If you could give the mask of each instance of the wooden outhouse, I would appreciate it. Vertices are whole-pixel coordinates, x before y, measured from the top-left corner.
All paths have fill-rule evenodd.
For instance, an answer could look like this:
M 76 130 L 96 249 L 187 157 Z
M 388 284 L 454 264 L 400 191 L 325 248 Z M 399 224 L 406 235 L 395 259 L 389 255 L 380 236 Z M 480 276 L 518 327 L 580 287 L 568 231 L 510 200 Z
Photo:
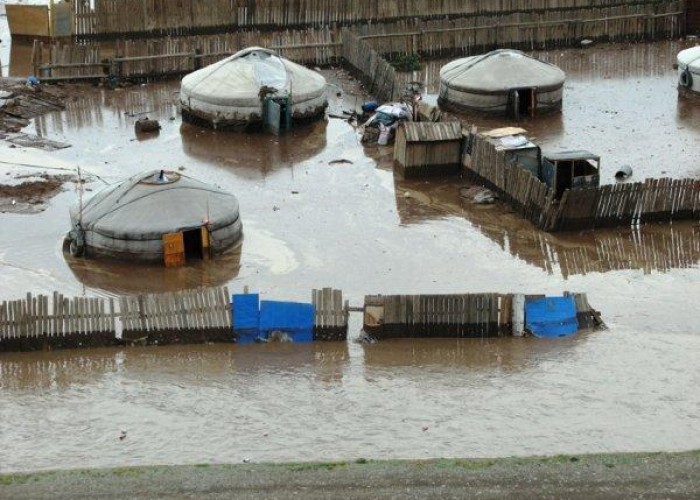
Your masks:
M 559 201 L 565 190 L 573 189 L 596 188 L 600 185 L 600 156 L 584 150 L 578 151 L 567 151 L 543 155 L 542 166 L 542 180 L 555 191 L 554 199 Z
M 397 131 L 394 154 L 394 164 L 399 173 L 405 178 L 425 177 L 456 174 L 460 172 L 463 136 L 460 122 L 441 122 L 437 123 L 427 122 L 408 122 L 401 125 Z

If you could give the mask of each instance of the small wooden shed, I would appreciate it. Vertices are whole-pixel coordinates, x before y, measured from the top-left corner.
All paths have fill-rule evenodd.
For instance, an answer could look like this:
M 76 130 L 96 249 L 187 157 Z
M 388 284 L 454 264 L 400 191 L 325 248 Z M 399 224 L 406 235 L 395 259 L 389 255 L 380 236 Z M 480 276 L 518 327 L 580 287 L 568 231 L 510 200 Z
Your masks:
M 394 157 L 395 167 L 404 178 L 410 178 L 457 174 L 460 170 L 463 136 L 460 122 L 433 122 L 406 122 L 398 128 L 395 144 Z

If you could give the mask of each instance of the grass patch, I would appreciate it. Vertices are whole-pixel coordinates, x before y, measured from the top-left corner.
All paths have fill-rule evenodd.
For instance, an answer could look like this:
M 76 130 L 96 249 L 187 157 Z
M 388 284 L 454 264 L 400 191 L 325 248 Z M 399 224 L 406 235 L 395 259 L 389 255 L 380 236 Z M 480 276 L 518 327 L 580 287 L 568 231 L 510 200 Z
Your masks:
M 392 58 L 389 62 L 397 71 L 402 72 L 406 72 L 417 71 L 421 69 L 421 63 L 418 54 L 401 54 L 403 55 L 398 55 Z
M 10 474 L 6 475 L 0 475 L 0 485 L 21 484 L 27 483 L 30 479 L 32 475 L 18 474 Z
M 493 466 L 496 464 L 496 460 L 484 459 L 450 459 L 448 460 L 440 460 L 434 463 L 435 467 L 444 468 L 459 468 L 467 470 L 479 470 L 488 468 Z
M 137 467 L 124 467 L 122 468 L 116 468 L 111 470 L 111 473 L 116 476 L 122 477 L 127 476 L 139 476 L 145 474 L 145 469 Z
M 576 463 L 580 461 L 579 457 L 574 456 L 564 455 L 557 455 L 541 459 L 541 462 L 546 463 L 555 463 L 553 464 L 562 463 L 560 464 L 569 463 Z
M 287 467 L 289 470 L 297 472 L 307 471 L 322 470 L 334 470 L 334 469 L 347 466 L 347 462 L 312 462 L 308 463 L 289 464 Z

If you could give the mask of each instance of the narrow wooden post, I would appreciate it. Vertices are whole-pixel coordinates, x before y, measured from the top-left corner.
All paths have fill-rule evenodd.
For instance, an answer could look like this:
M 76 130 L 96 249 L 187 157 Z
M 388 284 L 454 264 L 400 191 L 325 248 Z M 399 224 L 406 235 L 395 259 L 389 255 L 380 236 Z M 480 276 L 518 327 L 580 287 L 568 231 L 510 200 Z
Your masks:
M 194 52 L 193 63 L 193 70 L 196 70 L 201 69 L 202 65 L 202 57 L 201 59 L 202 52 L 201 48 L 197 47 Z

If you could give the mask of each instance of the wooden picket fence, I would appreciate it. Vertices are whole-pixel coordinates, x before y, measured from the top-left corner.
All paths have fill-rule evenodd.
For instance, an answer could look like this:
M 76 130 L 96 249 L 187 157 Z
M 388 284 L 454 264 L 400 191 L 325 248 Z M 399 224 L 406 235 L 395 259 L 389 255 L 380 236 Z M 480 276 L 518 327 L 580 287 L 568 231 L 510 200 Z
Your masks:
M 87 335 L 98 332 L 115 332 L 114 299 L 80 297 L 68 298 L 55 292 L 52 296 L 42 295 L 34 296 L 29 292 L 24 299 L 4 301 L 0 304 L 0 330 L 5 338 L 48 336 L 61 336 L 71 334 L 82 334 Z
M 675 220 L 700 219 L 700 179 L 679 179 L 661 178 L 659 179 L 647 179 L 641 182 L 602 186 L 598 188 L 565 191 L 548 228 L 552 231 L 584 229 L 636 225 L 647 222 L 669 222 Z
M 347 339 L 349 306 L 347 301 L 343 302 L 343 298 L 342 291 L 329 288 L 324 288 L 320 290 L 316 289 L 312 290 L 312 302 L 315 311 L 314 330 L 314 340 L 343 340 Z
M 159 294 L 151 294 L 132 296 L 123 296 L 119 298 L 119 314 L 123 326 L 122 338 L 127 341 L 141 340 L 145 343 L 191 343 L 195 341 L 234 341 L 231 323 L 230 295 L 227 288 L 222 288 L 204 288 Z
M 467 294 L 465 295 L 419 295 L 369 296 L 365 297 L 365 331 L 380 339 L 400 337 L 488 337 L 506 335 L 507 326 L 510 322 L 508 296 L 496 294 Z
M 497 17 L 523 13 L 546 14 L 550 12 L 565 14 L 573 12 L 582 20 L 597 17 L 614 17 L 617 12 L 639 11 L 649 15 L 658 15 L 674 10 L 684 10 L 685 6 L 681 1 L 643 0 L 628 3 L 621 0 L 510 0 L 495 2 L 472 0 L 288 0 L 209 0 L 205 2 L 194 0 L 94 0 L 94 9 L 84 0 L 72 0 L 76 36 L 83 38 L 113 39 L 127 36 L 179 36 L 193 34 L 233 31 L 249 28 L 265 28 L 300 29 L 322 25 L 382 24 L 406 19 L 437 20 L 456 18 L 489 18 L 493 21 Z M 630 24 L 629 18 L 619 24 Z
M 68 298 L 54 291 L 52 296 L 42 295 L 34 296 L 29 292 L 24 299 L 4 301 L 0 304 L 0 350 L 32 350 L 51 345 L 59 347 L 97 346 L 114 344 L 116 331 L 114 299 L 76 297 Z
M 513 324 L 518 315 L 517 308 L 523 309 L 525 298 L 541 298 L 545 295 L 520 295 L 521 300 L 516 300 L 516 294 L 485 293 L 480 294 L 418 295 L 373 295 L 365 297 L 364 318 L 363 329 L 377 339 L 421 337 L 419 338 L 477 338 L 510 336 L 514 334 Z M 577 317 L 581 328 L 589 328 L 602 324 L 599 315 L 590 305 L 585 294 L 573 294 L 577 309 Z
M 81 297 L 67 298 L 56 292 L 52 296 L 27 294 L 25 299 L 0 302 L 0 351 L 35 350 L 43 349 L 126 344 L 160 345 L 178 343 L 235 342 L 236 334 L 232 327 L 231 296 L 227 287 L 214 287 L 155 294 L 145 294 L 106 299 Z M 312 290 L 312 300 L 315 311 L 313 339 L 319 341 L 346 340 L 348 328 L 348 303 L 343 301 L 342 290 L 325 288 L 320 290 Z M 116 336 L 121 330 L 121 338 Z
M 395 69 L 378 51 L 373 49 L 369 43 L 347 30 L 343 30 L 342 54 L 344 62 L 347 68 L 365 82 L 368 93 L 383 101 L 396 101 L 404 90 L 397 78 L 397 73 Z
M 675 37 L 683 32 L 683 7 L 681 2 L 667 2 L 660 8 L 639 4 L 629 4 L 600 8 L 559 9 L 552 7 L 542 10 L 528 9 L 517 11 L 504 11 L 496 15 L 464 15 L 456 18 L 442 19 L 425 19 L 415 17 L 389 22 L 353 25 L 352 29 L 355 34 L 370 42 L 371 46 L 384 54 L 419 54 L 425 57 L 443 57 L 478 54 L 496 48 L 506 47 L 530 50 L 572 46 L 584 39 L 607 41 L 652 40 L 664 37 Z
M 341 44 L 335 31 L 323 28 L 307 30 L 303 33 L 289 30 L 272 32 L 251 31 L 188 37 L 166 37 L 155 39 L 118 39 L 106 52 L 99 43 L 79 44 L 57 42 L 53 43 L 35 40 L 32 53 L 32 65 L 35 74 L 45 81 L 66 80 L 101 80 L 111 75 L 118 78 L 139 79 L 163 78 L 180 76 L 223 59 L 246 47 L 262 46 L 276 51 L 282 56 L 299 63 L 326 65 L 340 61 L 341 55 Z M 109 53 L 109 57 L 103 57 L 103 52 Z
M 491 142 L 481 134 L 475 134 L 469 159 L 465 164 L 464 173 L 465 177 L 484 184 L 493 190 L 519 213 L 533 222 L 539 228 L 547 230 L 553 225 L 552 218 L 557 212 L 553 199 L 554 193 L 548 186 L 524 168 L 507 159 L 504 151 Z
M 493 190 L 519 213 L 530 220 L 539 228 L 550 232 L 634 225 L 649 222 L 666 222 L 676 220 L 700 219 L 700 179 L 648 179 L 642 182 L 600 186 L 596 188 L 565 190 L 560 200 L 554 200 L 554 191 L 519 164 L 506 158 L 505 152 L 480 134 L 476 134 L 470 155 L 464 169 L 465 176 L 485 185 Z
M 397 87 L 389 65 L 384 59 L 407 54 L 418 54 L 425 57 L 474 54 L 505 46 L 530 50 L 573 45 L 585 38 L 596 40 L 651 40 L 683 34 L 684 3 L 680 1 L 639 0 L 633 3 L 609 0 L 508 1 L 495 3 L 451 0 L 413 0 L 409 2 L 368 0 L 300 0 L 284 2 L 237 0 L 198 2 L 186 0 L 97 0 L 92 15 L 81 0 L 73 0 L 78 44 L 36 44 L 32 58 L 35 73 L 46 79 L 101 79 L 110 74 L 123 78 L 157 78 L 179 76 L 221 59 L 243 48 L 257 45 L 276 50 L 283 56 L 300 63 L 326 65 L 345 60 L 378 88 L 378 97 L 390 96 Z M 97 40 L 115 39 L 116 48 L 103 51 Z

